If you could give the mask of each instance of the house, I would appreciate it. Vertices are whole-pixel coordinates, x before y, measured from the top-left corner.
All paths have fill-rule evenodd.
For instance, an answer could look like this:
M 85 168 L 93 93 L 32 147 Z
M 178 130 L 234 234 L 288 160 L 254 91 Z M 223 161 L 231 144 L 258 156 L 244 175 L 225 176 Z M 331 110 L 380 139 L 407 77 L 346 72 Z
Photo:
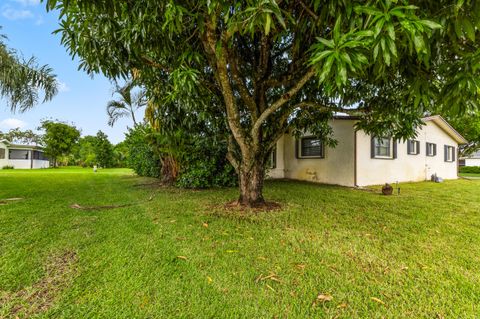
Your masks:
M 459 162 L 460 164 L 460 166 L 480 166 L 480 151 L 476 151 L 478 152 L 474 153 L 468 157 L 461 158 Z
M 49 161 L 44 155 L 43 149 L 39 146 L 33 145 L 27 145 L 13 144 L 6 140 L 0 140 L 0 168 L 7 166 L 12 166 L 16 169 L 26 169 L 49 168 Z
M 408 141 L 397 141 L 387 137 L 373 137 L 360 130 L 355 130 L 355 124 L 358 119 L 348 116 L 335 116 L 330 122 L 333 132 L 333 136 L 338 142 L 337 147 L 328 147 L 319 139 L 307 134 L 298 139 L 287 134 L 280 138 L 276 145 L 276 149 L 272 156 L 273 167 L 269 171 L 268 176 L 272 178 L 283 178 L 354 187 L 358 186 L 377 185 L 387 183 L 430 180 L 433 174 L 446 179 L 456 179 L 458 175 L 457 155 L 458 145 L 466 143 L 465 139 L 440 116 L 432 116 L 423 118 L 424 125 L 418 128 L 416 138 Z

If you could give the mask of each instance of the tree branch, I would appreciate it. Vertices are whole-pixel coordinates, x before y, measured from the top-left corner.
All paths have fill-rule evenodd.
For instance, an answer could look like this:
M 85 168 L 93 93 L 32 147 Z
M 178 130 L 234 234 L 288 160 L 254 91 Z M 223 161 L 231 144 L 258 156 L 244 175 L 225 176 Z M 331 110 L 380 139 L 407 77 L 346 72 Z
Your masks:
M 276 101 L 262 113 L 256 122 L 255 122 L 251 132 L 253 139 L 257 136 L 263 122 L 272 114 L 279 109 L 286 103 L 315 75 L 315 70 L 311 67 L 307 72 L 288 92 L 284 94 Z
M 298 0 L 298 2 L 306 12 L 316 20 L 318 20 L 319 17 L 305 4 L 303 0 Z

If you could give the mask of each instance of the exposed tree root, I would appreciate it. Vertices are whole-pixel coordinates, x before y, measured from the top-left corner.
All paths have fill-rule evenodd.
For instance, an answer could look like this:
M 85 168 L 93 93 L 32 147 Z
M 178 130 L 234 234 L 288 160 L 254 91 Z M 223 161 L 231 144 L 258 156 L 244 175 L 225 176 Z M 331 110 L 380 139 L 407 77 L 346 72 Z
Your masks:
M 74 251 L 65 251 L 62 254 L 50 257 L 44 267 L 45 271 L 45 275 L 38 281 L 31 286 L 27 287 L 15 292 L 0 292 L 0 303 L 4 309 L 9 317 L 16 318 L 27 318 L 35 316 L 48 310 L 52 307 L 63 289 L 69 286 L 73 280 L 75 275 L 75 267 L 78 257 Z
M 227 210 L 251 211 L 256 212 L 274 211 L 279 210 L 282 208 L 281 204 L 276 202 L 270 201 L 265 201 L 265 202 L 249 206 L 247 205 L 243 205 L 237 200 L 224 204 L 224 208 Z
M 76 203 L 70 205 L 70 208 L 80 210 L 90 211 L 99 210 L 115 209 L 116 208 L 128 207 L 141 204 L 147 202 L 152 201 L 155 195 L 153 193 L 147 200 L 133 203 L 114 205 L 104 205 L 86 206 L 82 206 Z

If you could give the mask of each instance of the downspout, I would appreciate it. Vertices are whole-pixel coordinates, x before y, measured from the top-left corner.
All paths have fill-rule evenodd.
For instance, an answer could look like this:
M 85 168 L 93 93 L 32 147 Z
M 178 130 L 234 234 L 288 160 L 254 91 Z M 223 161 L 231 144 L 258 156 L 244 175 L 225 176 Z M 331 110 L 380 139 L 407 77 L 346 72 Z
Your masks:
M 357 182 L 357 131 L 358 130 L 354 129 L 354 187 L 358 187 Z
M 31 165 L 30 169 L 33 169 L 33 150 L 30 150 L 29 153 Z

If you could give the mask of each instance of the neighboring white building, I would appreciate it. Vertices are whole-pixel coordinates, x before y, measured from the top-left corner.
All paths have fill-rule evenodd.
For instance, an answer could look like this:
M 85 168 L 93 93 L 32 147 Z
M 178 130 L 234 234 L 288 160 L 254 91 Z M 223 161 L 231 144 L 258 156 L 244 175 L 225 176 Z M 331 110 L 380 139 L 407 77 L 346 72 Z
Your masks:
M 273 161 L 274 166 L 269 172 L 269 178 L 282 178 L 311 181 L 321 183 L 342 185 L 351 187 L 383 184 L 388 183 L 429 180 L 433 174 L 446 179 L 456 179 L 458 171 L 457 156 L 459 144 L 468 142 L 440 116 L 427 117 L 423 119 L 425 125 L 418 129 L 416 138 L 408 141 L 395 141 L 390 138 L 378 138 L 369 136 L 364 132 L 355 130 L 356 118 L 347 116 L 336 116 L 330 123 L 333 130 L 333 136 L 338 142 L 336 147 L 326 147 L 322 141 L 312 136 L 306 135 L 300 139 L 296 139 L 290 135 L 284 135 L 277 143 Z
M 49 168 L 49 161 L 44 155 L 43 149 L 39 146 L 14 144 L 9 142 L 5 140 L 0 140 L 0 169 L 5 166 L 12 166 L 16 169 L 26 169 Z
M 460 160 L 460 165 L 463 166 L 480 166 L 480 151 L 477 152 L 468 157 L 462 158 Z

